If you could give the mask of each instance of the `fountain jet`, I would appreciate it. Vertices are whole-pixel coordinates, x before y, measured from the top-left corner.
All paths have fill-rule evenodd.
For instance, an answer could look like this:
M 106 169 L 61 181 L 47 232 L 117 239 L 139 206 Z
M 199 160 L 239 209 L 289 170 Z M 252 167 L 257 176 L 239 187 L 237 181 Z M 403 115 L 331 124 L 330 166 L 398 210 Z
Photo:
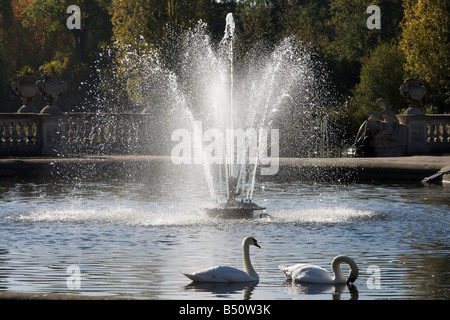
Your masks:
M 240 195 L 240 187 L 245 179 L 246 169 L 245 164 L 237 164 L 238 152 L 244 152 L 244 158 L 246 150 L 235 150 L 232 144 L 226 144 L 225 151 L 225 160 L 224 165 L 226 189 L 226 195 L 227 201 L 224 203 L 215 204 L 215 206 L 204 209 L 211 216 L 225 218 L 254 218 L 254 211 L 262 211 L 266 209 L 251 201 L 252 190 L 247 191 L 247 198 L 239 200 L 235 199 Z M 233 102 L 234 98 L 233 77 L 234 73 L 233 66 L 233 45 L 235 38 L 235 23 L 232 13 L 228 13 L 226 17 L 226 25 L 223 39 L 220 44 L 226 48 L 228 60 L 229 86 L 229 128 L 232 132 L 234 128 L 234 107 Z M 254 165 L 253 175 L 251 179 L 252 183 L 250 188 L 253 190 L 257 164 L 257 161 Z M 262 213 L 257 216 L 262 216 Z

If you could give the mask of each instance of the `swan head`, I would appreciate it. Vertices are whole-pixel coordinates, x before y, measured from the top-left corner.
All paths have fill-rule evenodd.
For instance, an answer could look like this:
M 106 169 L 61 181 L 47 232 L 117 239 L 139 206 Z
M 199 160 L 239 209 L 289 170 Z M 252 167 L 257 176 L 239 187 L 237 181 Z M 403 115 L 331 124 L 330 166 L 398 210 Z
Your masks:
M 358 277 L 359 273 L 358 266 L 357 268 L 356 263 L 351 270 L 348 278 L 346 282 L 347 285 L 350 284 L 354 283 Z
M 253 245 L 259 248 L 261 248 L 256 239 L 252 237 L 245 237 L 243 241 L 243 245 Z

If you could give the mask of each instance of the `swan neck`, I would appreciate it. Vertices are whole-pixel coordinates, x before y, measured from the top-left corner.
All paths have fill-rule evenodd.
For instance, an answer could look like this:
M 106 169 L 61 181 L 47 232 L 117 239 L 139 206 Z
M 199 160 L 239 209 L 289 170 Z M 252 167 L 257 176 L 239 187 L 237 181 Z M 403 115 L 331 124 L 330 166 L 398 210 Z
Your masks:
M 342 272 L 341 267 L 341 263 L 347 263 L 350 267 L 350 273 L 352 273 L 352 271 L 357 271 L 357 267 L 355 262 L 350 258 L 346 256 L 336 256 L 333 260 L 331 265 L 333 273 L 334 273 L 334 281 L 337 282 L 345 282 L 345 277 Z
M 258 276 L 252 265 L 250 258 L 250 254 L 249 253 L 250 249 L 249 248 L 249 244 L 245 243 L 243 243 L 243 254 L 244 270 L 246 273 L 254 277 L 258 278 Z

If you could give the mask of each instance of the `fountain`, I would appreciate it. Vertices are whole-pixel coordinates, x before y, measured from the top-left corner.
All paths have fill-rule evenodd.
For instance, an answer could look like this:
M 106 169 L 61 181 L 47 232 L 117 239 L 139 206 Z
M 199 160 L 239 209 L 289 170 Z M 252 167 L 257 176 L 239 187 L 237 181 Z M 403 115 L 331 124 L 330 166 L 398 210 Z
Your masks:
M 150 140 L 153 136 L 165 142 L 158 141 L 160 145 L 173 147 L 169 151 L 173 164 L 201 165 L 212 200 L 211 206 L 203 209 L 207 214 L 216 217 L 245 218 L 260 217 L 266 208 L 255 203 L 253 197 L 257 175 L 273 175 L 277 173 L 281 147 L 288 151 L 288 156 L 308 156 L 313 152 L 305 152 L 307 144 L 317 144 L 317 135 L 320 127 L 315 121 L 324 115 L 329 93 L 327 74 L 307 48 L 299 45 L 293 37 L 287 38 L 272 48 L 256 49 L 239 56 L 239 37 L 235 33 L 235 22 L 231 13 L 226 16 L 225 34 L 219 44 L 213 44 L 205 23 L 199 22 L 197 27 L 168 36 L 170 41 L 157 49 L 145 43 L 144 38 L 140 39 L 136 50 L 131 47 L 118 47 L 121 64 L 121 79 L 125 79 L 128 96 L 158 125 L 158 130 L 148 134 Z M 294 149 L 301 150 L 296 154 L 292 153 Z M 111 99 L 104 99 L 112 106 Z

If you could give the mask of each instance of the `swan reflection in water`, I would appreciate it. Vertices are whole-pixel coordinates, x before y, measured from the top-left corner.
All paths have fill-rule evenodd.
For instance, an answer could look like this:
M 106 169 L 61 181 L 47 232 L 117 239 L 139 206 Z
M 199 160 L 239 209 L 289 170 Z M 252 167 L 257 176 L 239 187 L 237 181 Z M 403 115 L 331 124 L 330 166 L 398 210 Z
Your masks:
M 184 288 L 188 290 L 193 290 L 197 292 L 210 292 L 214 294 L 219 297 L 225 297 L 242 292 L 243 294 L 243 300 L 249 300 L 255 288 L 258 284 L 258 281 L 251 282 L 246 282 L 224 283 L 210 283 L 192 282 Z
M 287 280 L 286 279 L 285 283 L 290 286 L 289 292 L 293 294 L 312 295 L 320 294 L 325 293 L 332 290 L 331 296 L 332 300 L 341 300 L 341 296 L 346 292 L 345 287 L 347 287 L 350 295 L 349 300 L 358 300 L 359 296 L 357 287 L 353 284 L 330 284 L 308 283 L 301 283 L 293 281 Z

